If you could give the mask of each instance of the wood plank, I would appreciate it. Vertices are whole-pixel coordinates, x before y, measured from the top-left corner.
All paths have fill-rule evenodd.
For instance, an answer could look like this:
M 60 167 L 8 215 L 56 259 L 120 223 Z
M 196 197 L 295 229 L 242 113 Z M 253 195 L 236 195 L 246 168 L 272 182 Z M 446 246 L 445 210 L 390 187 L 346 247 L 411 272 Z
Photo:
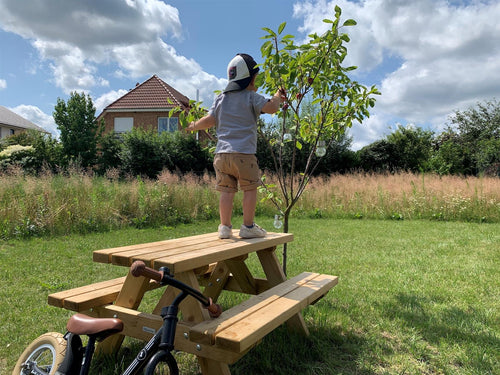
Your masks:
M 208 248 L 200 249 L 161 258 L 155 259 L 153 263 L 155 269 L 165 265 L 174 273 L 181 272 L 208 264 L 224 260 L 233 258 L 256 251 L 276 246 L 293 240 L 293 234 L 277 233 L 269 233 L 265 238 L 239 239 L 235 241 L 221 240 L 219 245 Z
M 204 295 L 208 297 L 212 298 L 213 302 L 217 302 L 218 299 L 222 291 L 225 286 L 230 273 L 228 268 L 225 262 L 220 262 L 216 264 L 216 265 L 208 280 L 204 290 Z
M 86 313 L 90 316 L 105 318 L 116 317 L 124 322 L 124 335 L 148 342 L 154 334 L 159 330 L 163 323 L 162 318 L 158 315 L 146 313 L 113 305 L 108 305 L 96 308 L 92 311 Z M 177 326 L 174 345 L 175 349 L 188 353 L 225 363 L 231 364 L 236 362 L 243 354 L 234 353 L 206 345 L 199 347 L 197 343 L 190 341 L 188 336 L 191 325 L 185 322 L 180 321 Z
M 251 239 L 242 239 L 238 237 L 234 237 L 224 240 L 218 239 L 217 232 L 188 237 L 120 247 L 99 250 L 93 251 L 93 260 L 96 262 L 107 263 L 111 263 L 124 266 L 129 266 L 135 260 L 143 260 L 149 266 L 158 268 L 164 265 L 168 266 L 166 259 L 160 265 L 156 265 L 155 258 L 167 258 L 172 255 L 174 263 L 178 257 L 185 262 L 199 255 L 189 255 L 195 252 L 198 254 L 203 254 L 221 251 L 227 251 L 229 245 L 230 249 L 234 243 L 239 248 L 251 242 L 254 245 L 247 251 L 249 252 L 289 242 L 293 240 L 293 234 L 287 233 L 274 233 L 270 232 L 265 238 Z M 214 258 L 213 262 L 199 262 L 199 267 L 225 259 L 219 256 Z M 236 256 L 244 254 L 246 252 L 238 252 Z M 183 268 L 176 271 L 181 272 L 187 269 Z M 229 251 L 230 258 L 233 257 Z M 226 246 L 220 247 L 221 244 Z
M 94 307 L 109 304 L 114 302 L 119 294 L 123 284 L 113 286 L 107 287 L 104 295 L 101 290 L 99 290 L 69 297 L 63 301 L 63 307 L 66 309 L 78 312 L 88 310 Z
M 207 248 L 218 244 L 221 240 L 215 236 L 211 236 L 209 237 L 191 237 L 185 238 L 182 242 L 180 238 L 178 241 L 170 241 L 165 243 L 160 246 L 149 247 L 147 246 L 143 246 L 139 249 L 133 249 L 126 251 L 121 251 L 112 255 L 111 258 L 113 264 L 128 266 L 135 260 L 139 259 L 144 261 L 148 265 L 153 264 L 150 262 L 156 258 L 190 251 L 194 249 Z
M 264 308 L 258 310 L 236 323 L 217 333 L 215 339 L 215 346 L 237 352 L 244 351 L 251 347 L 269 333 L 306 307 L 312 302 L 324 294 L 337 283 L 337 277 L 326 275 L 318 275 L 318 276 L 283 296 L 275 300 Z
M 258 250 L 257 254 L 270 285 L 274 286 L 279 284 L 287 279 L 276 255 L 275 249 Z M 295 332 L 301 333 L 308 337 L 309 331 L 305 323 L 303 316 L 299 313 L 290 318 L 287 322 L 288 329 Z
M 173 243 L 154 248 L 147 248 L 139 250 L 133 250 L 112 255 L 112 263 L 116 265 L 129 266 L 136 260 L 143 260 L 147 266 L 152 267 L 155 259 L 160 258 L 174 256 L 180 254 L 189 253 L 195 250 L 204 249 L 210 249 L 220 244 L 223 240 L 216 238 L 211 241 L 188 241 L 180 243 Z
M 244 320 L 249 316 L 258 311 L 264 308 L 279 298 L 318 276 L 318 274 L 314 273 L 305 272 L 297 276 L 245 301 L 234 307 L 223 312 L 220 317 L 207 321 L 201 323 L 192 328 L 190 335 L 191 339 L 197 342 L 215 344 L 215 338 L 219 333 L 240 321 Z
M 48 297 L 48 304 L 57 307 L 64 308 L 64 301 L 68 298 L 74 297 L 79 295 L 83 295 L 90 292 L 96 292 L 100 290 L 105 290 L 110 287 L 119 286 L 123 285 L 126 276 L 118 278 L 104 281 L 88 285 L 67 290 L 51 294 Z
M 168 258 L 174 259 L 179 258 L 189 260 L 195 255 L 216 253 L 222 249 L 237 247 L 248 240 L 237 237 L 232 237 L 228 239 L 220 239 L 215 236 L 212 238 L 207 238 L 201 241 L 196 237 L 188 237 L 182 243 L 178 243 L 166 245 L 152 249 L 131 250 L 126 252 L 122 252 L 112 255 L 112 263 L 117 265 L 130 266 L 136 260 L 141 260 L 151 267 L 155 266 L 155 260 L 160 258 L 164 260 Z M 284 237 L 282 233 L 280 234 L 271 233 L 265 238 L 252 239 L 258 249 L 268 248 L 267 241 L 273 237 Z M 172 272 L 174 273 L 173 266 L 170 266 Z M 214 262 L 224 259 L 218 258 Z M 186 269 L 178 270 L 179 273 Z M 203 266 L 208 263 L 202 263 Z
M 139 252 L 143 249 L 147 249 L 164 246 L 170 244 L 181 244 L 187 241 L 203 241 L 208 238 L 209 239 L 216 238 L 218 233 L 214 233 L 209 233 L 195 236 L 180 238 L 164 240 L 148 243 L 143 243 L 119 247 L 97 250 L 93 252 L 93 261 L 103 263 L 112 263 L 112 257 L 114 254 L 125 253 L 129 251 L 135 251 Z

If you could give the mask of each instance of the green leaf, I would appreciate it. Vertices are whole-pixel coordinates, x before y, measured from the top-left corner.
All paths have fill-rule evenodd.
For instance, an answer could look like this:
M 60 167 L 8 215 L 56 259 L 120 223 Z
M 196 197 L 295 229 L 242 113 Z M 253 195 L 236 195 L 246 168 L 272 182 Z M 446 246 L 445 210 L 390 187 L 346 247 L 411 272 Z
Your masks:
M 285 66 L 281 66 L 278 71 L 279 71 L 279 73 L 283 75 L 288 74 L 289 71 L 288 70 Z
M 350 39 L 348 35 L 346 34 L 342 34 L 341 36 L 340 34 L 340 39 L 346 42 L 350 42 Z
M 261 29 L 269 33 L 271 36 L 276 37 L 276 33 L 270 29 L 268 28 L 263 28 Z
M 302 148 L 302 144 L 298 141 L 296 141 L 296 148 L 299 150 L 303 149 Z
M 346 20 L 343 24 L 343 26 L 353 26 L 357 25 L 357 22 L 353 19 L 350 19 Z
M 284 22 L 279 26 L 278 30 L 278 34 L 281 34 L 286 25 L 286 22 Z

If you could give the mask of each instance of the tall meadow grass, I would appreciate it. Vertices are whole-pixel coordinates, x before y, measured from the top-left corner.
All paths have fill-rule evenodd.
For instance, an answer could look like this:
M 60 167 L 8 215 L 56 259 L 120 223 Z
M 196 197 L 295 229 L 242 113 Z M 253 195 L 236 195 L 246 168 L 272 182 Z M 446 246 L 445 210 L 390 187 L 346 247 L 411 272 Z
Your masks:
M 308 213 L 319 216 L 382 219 L 428 219 L 449 221 L 500 222 L 500 179 L 493 177 L 476 177 L 442 176 L 431 174 L 415 174 L 409 173 L 387 174 L 374 174 L 356 173 L 347 175 L 338 175 L 313 179 L 298 206 L 296 211 Z
M 214 189 L 214 177 L 208 174 L 200 176 L 189 174 L 182 176 L 165 171 L 155 180 L 146 180 L 139 178 L 120 179 L 110 170 L 106 177 L 99 177 L 80 171 L 74 171 L 64 175 L 47 173 L 36 177 L 24 175 L 20 172 L 8 173 L 0 176 L 0 238 L 24 237 L 105 231 L 131 226 L 141 228 L 146 227 L 169 226 L 201 220 L 218 218 L 218 194 Z M 395 219 L 399 220 L 424 219 L 451 221 L 500 222 L 500 179 L 491 177 L 468 177 L 444 176 L 404 173 L 386 175 L 357 173 L 314 178 L 292 212 L 292 217 Z M 257 215 L 270 217 L 277 213 L 271 202 L 258 202 Z M 234 207 L 235 215 L 241 214 L 241 194 L 237 194 Z M 268 181 L 273 181 L 272 176 L 268 176 Z

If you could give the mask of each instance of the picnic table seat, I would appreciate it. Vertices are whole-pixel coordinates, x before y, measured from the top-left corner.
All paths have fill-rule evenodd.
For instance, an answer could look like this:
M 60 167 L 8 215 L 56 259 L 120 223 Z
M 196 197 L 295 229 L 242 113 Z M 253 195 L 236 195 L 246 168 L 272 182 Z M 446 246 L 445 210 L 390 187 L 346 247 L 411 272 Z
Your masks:
M 49 305 L 77 312 L 85 312 L 95 307 L 104 305 L 111 304 L 115 301 L 122 288 L 122 287 L 126 278 L 126 276 L 104 281 L 51 294 L 48 297 L 48 303 Z M 149 289 L 150 290 L 160 287 L 159 283 L 150 282 Z
M 223 312 L 218 318 L 192 324 L 188 322 L 179 322 L 176 335 L 175 347 L 180 350 L 230 364 L 234 363 L 249 350 L 256 345 L 268 334 L 305 308 L 315 303 L 337 284 L 338 277 L 318 273 L 304 272 L 271 288 L 260 294 L 252 296 L 247 300 Z M 125 322 L 124 335 L 147 340 L 162 326 L 162 320 L 160 316 L 109 304 L 95 307 L 88 311 L 89 315 L 99 317 L 117 317 Z M 71 307 L 76 306 L 76 300 L 83 298 L 81 294 L 75 294 L 62 302 Z M 80 308 L 87 306 L 90 300 L 84 304 L 80 304 Z M 59 301 L 52 296 L 51 301 Z M 85 290 L 85 287 L 76 289 Z M 138 324 L 139 319 L 143 324 Z

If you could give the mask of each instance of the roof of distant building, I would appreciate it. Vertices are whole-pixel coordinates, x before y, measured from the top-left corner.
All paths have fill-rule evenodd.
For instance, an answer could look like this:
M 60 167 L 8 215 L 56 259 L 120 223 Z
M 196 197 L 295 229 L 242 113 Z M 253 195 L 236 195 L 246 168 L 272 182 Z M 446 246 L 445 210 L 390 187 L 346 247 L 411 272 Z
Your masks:
M 43 132 L 47 132 L 46 130 L 8 109 L 6 107 L 0 106 L 0 125 L 8 126 L 13 127 L 25 129 L 32 129 Z
M 106 107 L 104 111 L 146 110 L 160 110 L 171 109 L 179 106 L 183 109 L 189 107 L 189 99 L 185 96 L 166 83 L 154 74 L 152 77 L 142 83 L 137 85 L 127 93 Z

